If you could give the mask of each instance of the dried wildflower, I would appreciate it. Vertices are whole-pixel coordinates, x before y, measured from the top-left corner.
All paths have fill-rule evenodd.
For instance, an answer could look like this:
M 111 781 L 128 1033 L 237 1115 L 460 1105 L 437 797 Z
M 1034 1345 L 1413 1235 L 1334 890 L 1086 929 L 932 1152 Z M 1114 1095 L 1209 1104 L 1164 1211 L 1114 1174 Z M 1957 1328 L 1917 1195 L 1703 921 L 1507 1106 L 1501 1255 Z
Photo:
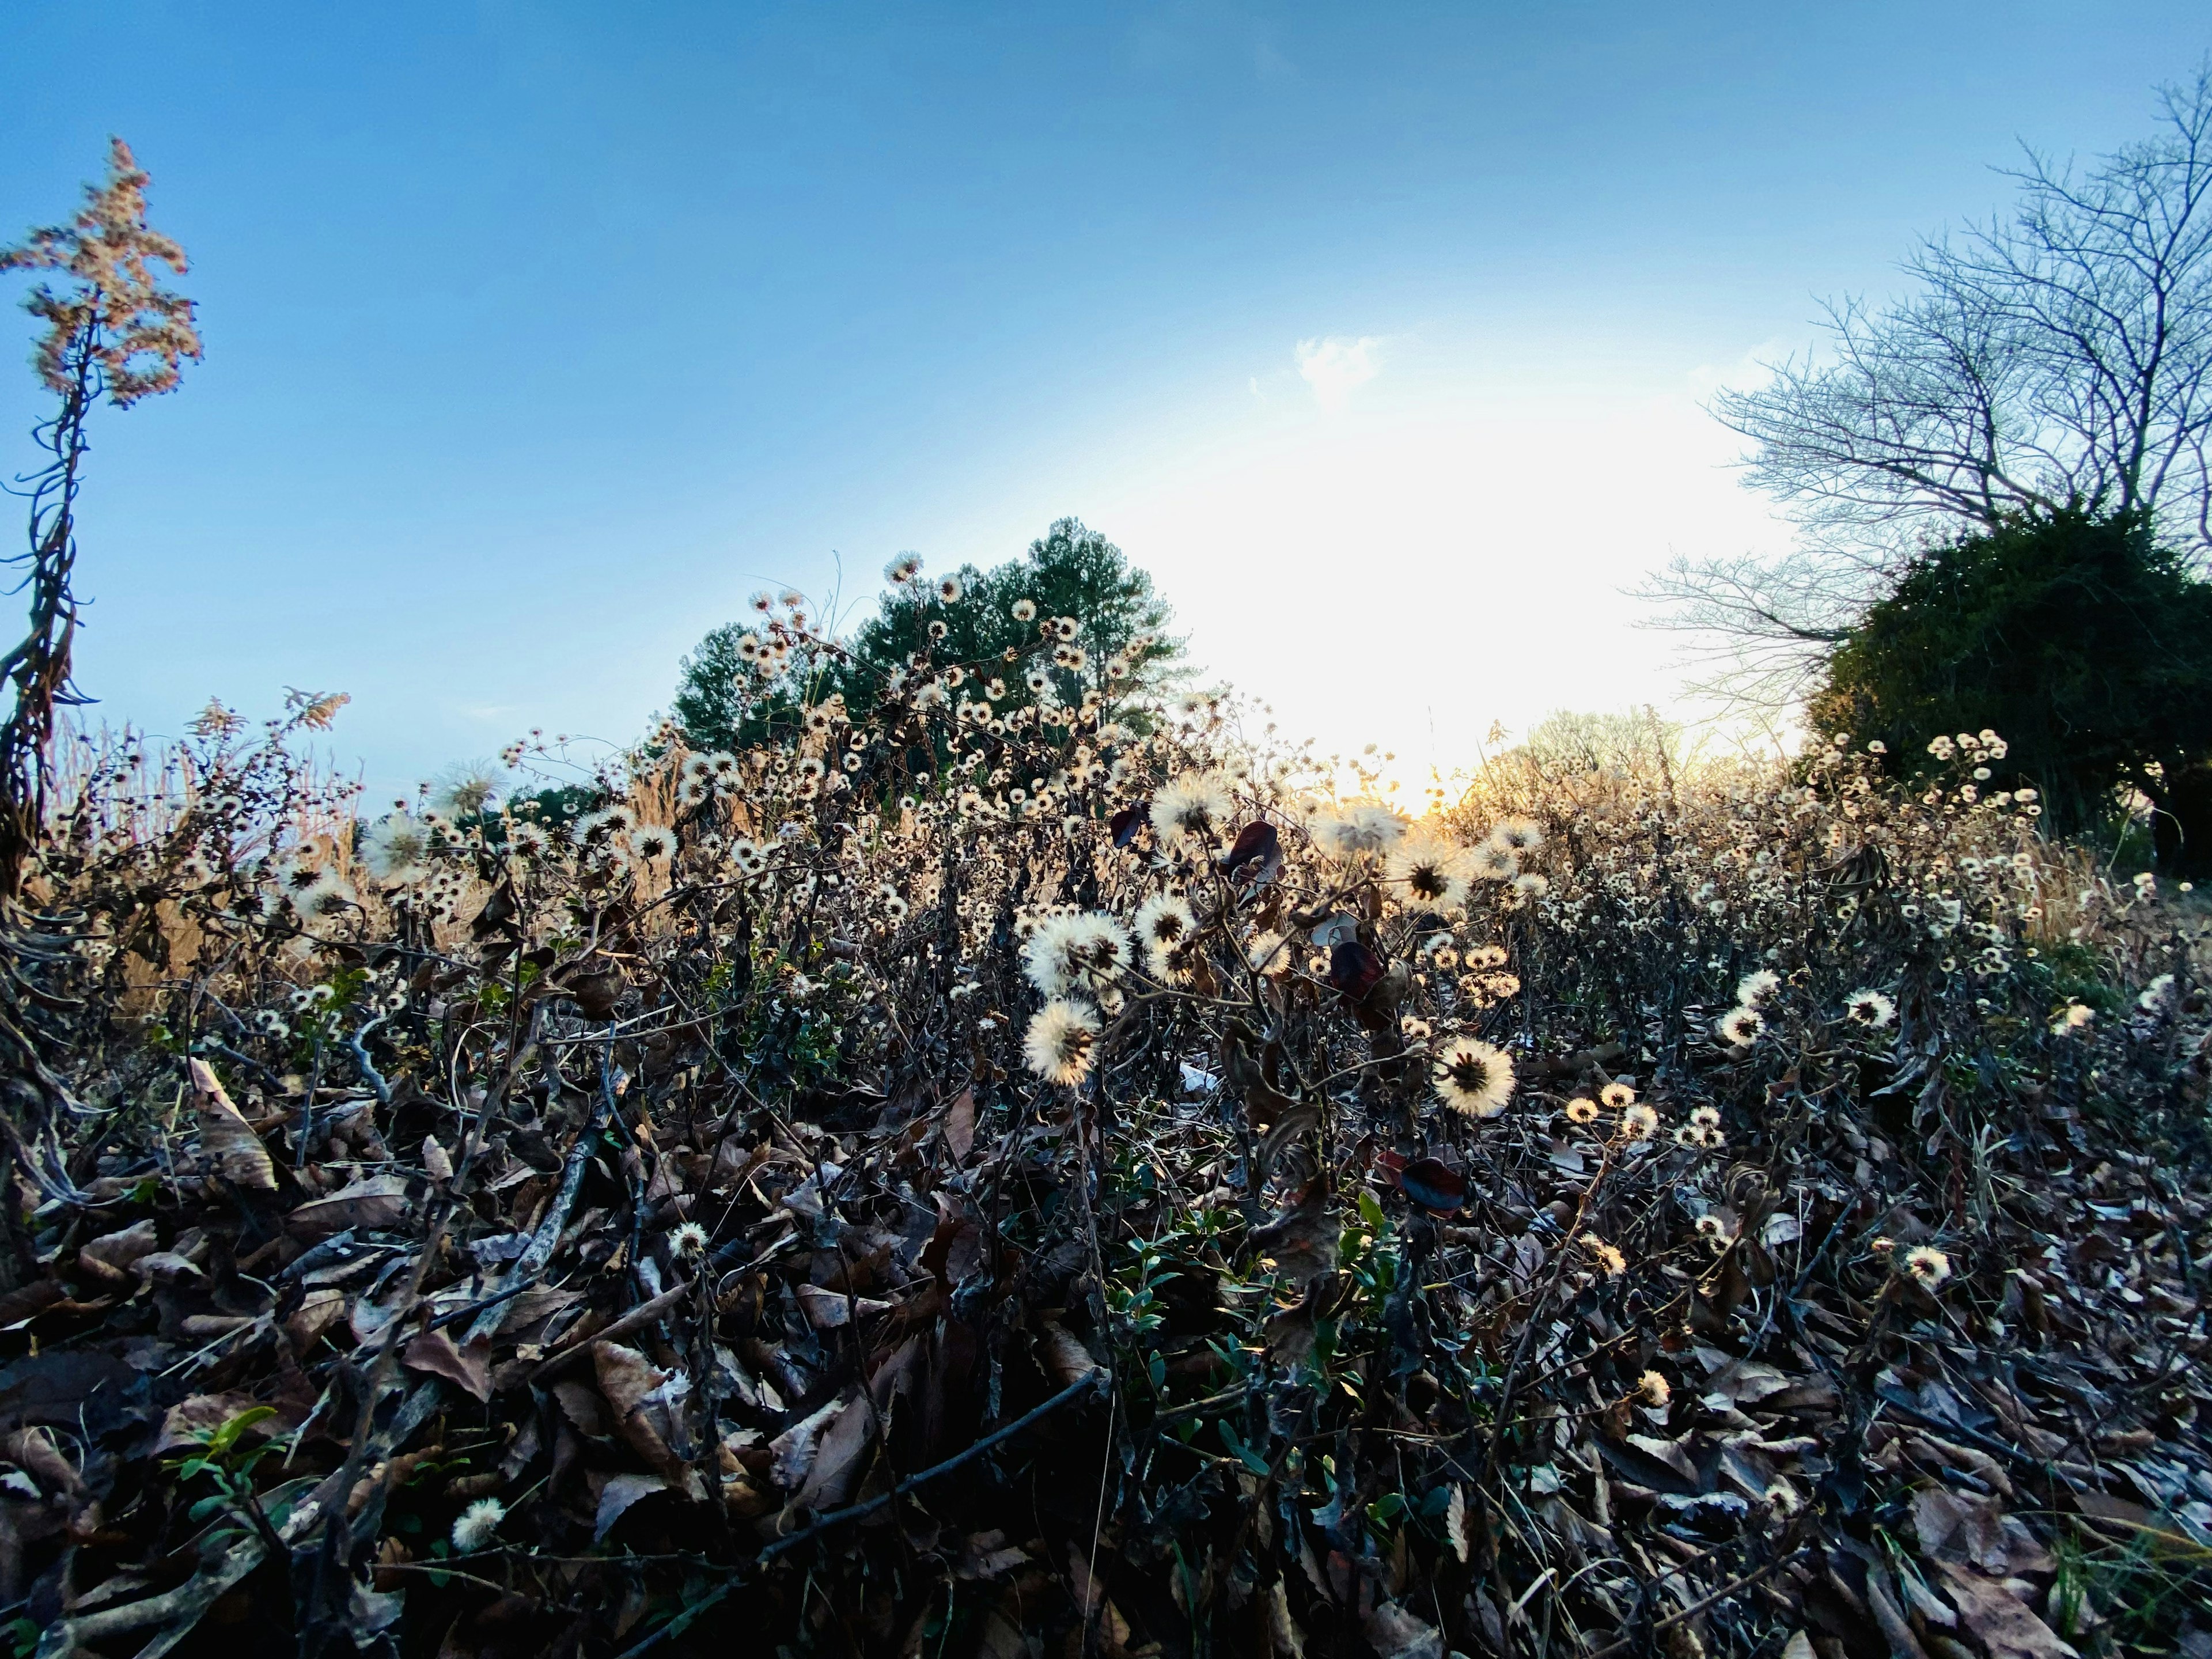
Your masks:
M 947 605 L 957 603 L 963 598 L 964 588 L 957 577 L 949 575 L 938 581 L 936 592 L 939 602 Z
M 1544 837 L 1541 827 L 1534 820 L 1522 816 L 1503 819 L 1492 828 L 1489 839 L 1492 845 L 1516 855 L 1536 849 L 1542 845 Z
M 1746 975 L 1740 980 L 1736 992 L 1736 999 L 1739 1006 L 1745 1008 L 1755 1008 L 1772 996 L 1781 985 L 1780 976 L 1769 969 L 1759 969 Z
M 1246 948 L 1246 960 L 1254 969 L 1264 975 L 1276 975 L 1290 972 L 1294 965 L 1289 942 L 1282 933 L 1270 931 L 1258 933 Z
M 358 907 L 358 894 L 332 869 L 318 872 L 308 884 L 295 891 L 290 897 L 293 908 L 302 921 L 335 917 L 348 908 Z
M 1870 988 L 1862 988 L 1850 994 L 1845 1001 L 1844 1013 L 1846 1018 L 1856 1024 L 1875 1030 L 1887 1028 L 1896 1018 L 1896 1005 L 1890 998 L 1880 991 Z
M 1671 1387 L 1666 1377 L 1655 1370 L 1647 1370 L 1641 1374 L 1637 1382 L 1637 1393 L 1644 1404 L 1655 1409 L 1666 1409 L 1671 1399 Z
M 1400 1021 L 1400 1034 L 1408 1043 L 1419 1043 L 1425 1041 L 1432 1033 L 1430 1022 L 1412 1015 L 1402 1016 Z
M 1616 1080 L 1607 1083 L 1601 1090 L 1599 1097 L 1605 1107 L 1613 1109 L 1620 1109 L 1634 1103 L 1636 1097 L 1636 1091 L 1633 1087 L 1624 1082 Z
M 454 1522 L 450 1538 L 456 1554 L 469 1554 L 488 1548 L 495 1541 L 499 1527 L 506 1516 L 505 1506 L 495 1498 L 485 1498 L 471 1502 Z
M 899 555 L 886 564 L 884 573 L 885 580 L 895 586 L 904 586 L 916 580 L 922 568 L 921 556 L 911 552 Z
M 433 840 L 428 826 L 402 810 L 380 817 L 363 836 L 359 853 L 363 865 L 378 882 L 386 886 L 405 885 L 422 879 L 428 872 L 425 866 L 433 852 Z
M 1740 1006 L 1734 1009 L 1715 1024 L 1716 1034 L 1722 1042 L 1734 1048 L 1744 1048 L 1754 1043 L 1765 1029 L 1765 1020 L 1755 1009 Z
M 669 1236 L 670 1247 L 674 1254 L 682 1258 L 695 1258 L 705 1255 L 708 1243 L 707 1230 L 698 1223 L 687 1221 L 672 1229 Z
M 677 844 L 672 833 L 664 827 L 647 825 L 632 831 L 629 838 L 629 847 L 633 856 L 645 862 L 672 856 Z
M 1626 1256 L 1616 1246 L 1595 1238 L 1586 1238 L 1584 1242 L 1602 1271 L 1611 1277 L 1625 1273 L 1626 1267 Z
M 1467 855 L 1464 848 L 1442 837 L 1425 832 L 1408 836 L 1389 852 L 1383 865 L 1386 879 L 1402 890 L 1407 902 L 1427 908 L 1448 910 L 1462 908 L 1468 896 Z
M 1913 1248 L 1905 1253 L 1901 1262 L 1902 1270 L 1917 1282 L 1923 1288 L 1931 1291 L 1941 1286 L 1951 1274 L 1951 1265 L 1947 1255 L 1933 1247 L 1923 1245 Z
M 1363 854 L 1382 855 L 1396 846 L 1407 832 L 1404 820 L 1388 808 L 1374 803 L 1358 803 L 1337 814 L 1317 817 L 1310 828 L 1316 843 L 1338 857 L 1349 858 Z
M 1622 1137 L 1632 1141 L 1649 1140 L 1656 1132 L 1660 1123 L 1656 1113 L 1650 1105 L 1636 1104 L 1629 1107 L 1622 1114 L 1620 1128 Z
M 1698 1217 L 1693 1224 L 1694 1231 L 1700 1238 L 1711 1243 L 1724 1244 L 1729 1237 L 1728 1229 L 1720 1218 L 1710 1212 Z
M 1164 893 L 1153 896 L 1140 905 L 1134 916 L 1134 931 L 1139 940 L 1150 948 L 1174 946 L 1188 939 L 1196 930 L 1196 918 L 1188 900 L 1178 895 Z
M 1067 999 L 1054 999 L 1031 1018 L 1024 1041 L 1024 1061 L 1033 1073 L 1047 1082 L 1069 1086 L 1080 1081 L 1087 1073 L 1100 1027 L 1099 1017 L 1088 1007 Z
M 489 810 L 497 801 L 502 781 L 499 770 L 487 763 L 469 763 L 455 765 L 441 775 L 431 798 L 433 807 L 444 817 L 456 820 L 469 817 Z
M 102 186 L 87 188 L 85 205 L 68 226 L 35 229 L 21 246 L 0 250 L 0 270 L 51 270 L 65 273 L 70 284 L 60 291 L 42 282 L 25 301 L 26 308 L 48 325 L 33 354 L 35 370 L 49 389 L 66 398 L 75 394 L 75 354 L 82 351 L 118 408 L 175 388 L 183 362 L 202 357 L 192 302 L 163 287 L 150 268 L 158 263 L 180 276 L 189 269 L 183 249 L 147 223 L 144 191 L 149 179 L 121 138 L 111 139 L 109 178 Z
M 1224 831 L 1234 811 L 1234 802 L 1223 780 L 1216 773 L 1185 773 L 1164 786 L 1153 799 L 1150 816 L 1154 830 L 1166 842 L 1204 842 Z
M 1520 873 L 1518 860 L 1512 849 L 1492 842 L 1473 850 L 1468 866 L 1473 875 L 1486 880 L 1503 883 L 1514 881 Z
M 1032 600 L 1024 598 L 1015 600 L 1011 608 L 1011 614 L 1015 621 L 1024 623 L 1035 620 L 1038 610 Z
M 1132 962 L 1129 937 L 1112 917 L 1097 912 L 1051 916 L 1040 922 L 1024 947 L 1024 975 L 1038 990 L 1050 998 L 1078 988 L 1096 988 L 1126 970 Z
M 1601 1114 L 1597 1103 L 1586 1097 L 1576 1097 L 1567 1102 L 1564 1109 L 1565 1114 L 1571 1122 L 1579 1126 L 1585 1126 L 1595 1121 Z
M 1435 1089 L 1448 1108 L 1464 1115 L 1479 1118 L 1492 1117 L 1503 1110 L 1515 1086 L 1511 1058 L 1494 1045 L 1463 1035 L 1448 1041 L 1438 1048 L 1431 1074 Z

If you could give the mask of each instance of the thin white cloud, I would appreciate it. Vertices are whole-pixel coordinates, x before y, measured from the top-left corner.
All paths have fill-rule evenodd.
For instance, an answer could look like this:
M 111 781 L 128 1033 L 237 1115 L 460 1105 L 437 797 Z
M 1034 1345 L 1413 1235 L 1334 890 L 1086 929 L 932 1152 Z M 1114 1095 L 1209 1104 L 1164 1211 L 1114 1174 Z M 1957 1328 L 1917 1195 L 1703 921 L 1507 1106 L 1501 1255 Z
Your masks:
M 1379 337 L 1331 337 L 1299 341 L 1296 353 L 1300 374 L 1313 388 L 1316 401 L 1325 409 L 1340 408 L 1353 388 L 1374 379 L 1380 373 L 1382 341 Z
M 1771 339 L 1750 349 L 1731 365 L 1701 364 L 1692 369 L 1686 378 L 1689 392 L 1701 406 L 1709 403 L 1722 390 L 1750 391 L 1764 386 L 1773 378 L 1771 365 L 1792 355 L 1787 343 Z

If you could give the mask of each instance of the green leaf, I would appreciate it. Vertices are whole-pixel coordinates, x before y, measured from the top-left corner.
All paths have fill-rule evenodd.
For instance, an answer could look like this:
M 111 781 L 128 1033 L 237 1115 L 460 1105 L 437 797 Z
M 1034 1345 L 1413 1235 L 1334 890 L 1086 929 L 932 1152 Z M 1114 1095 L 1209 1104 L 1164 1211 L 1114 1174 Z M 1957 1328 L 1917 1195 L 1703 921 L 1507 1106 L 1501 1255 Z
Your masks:
M 240 1412 L 226 1421 L 210 1436 L 208 1443 L 210 1450 L 217 1453 L 227 1452 L 247 1427 L 278 1415 L 274 1407 L 257 1406 Z
M 1253 1474 L 1262 1476 L 1271 1475 L 1272 1471 L 1267 1460 L 1254 1449 L 1244 1443 L 1230 1423 L 1224 1419 L 1217 1425 L 1219 1437 L 1226 1449 Z
M 1372 1233 L 1378 1235 L 1385 1229 L 1385 1218 L 1379 1202 L 1371 1190 L 1363 1188 L 1358 1195 L 1358 1212 L 1363 1221 Z

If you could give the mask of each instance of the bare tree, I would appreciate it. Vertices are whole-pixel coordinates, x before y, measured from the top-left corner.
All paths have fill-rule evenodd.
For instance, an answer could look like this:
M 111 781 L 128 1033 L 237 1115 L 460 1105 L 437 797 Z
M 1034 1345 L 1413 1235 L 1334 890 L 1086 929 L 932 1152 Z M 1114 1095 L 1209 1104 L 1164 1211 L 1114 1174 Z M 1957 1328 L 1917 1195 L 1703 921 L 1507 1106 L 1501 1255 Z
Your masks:
M 1905 264 L 1914 292 L 1884 307 L 1851 298 L 1826 305 L 1821 349 L 1771 366 L 1766 384 L 1718 396 L 1712 413 L 1749 441 L 1746 483 L 1778 499 L 1805 532 L 1801 550 L 1784 560 L 1680 561 L 1645 591 L 1670 603 L 1662 625 L 1692 630 L 1736 695 L 1767 699 L 1795 690 L 1906 556 L 1932 537 L 2075 506 L 2099 514 L 2139 511 L 2202 562 L 2212 549 L 2212 61 L 2189 83 L 2160 88 L 2159 131 L 2079 170 L 2027 150 L 2024 166 L 2004 172 L 2021 189 L 2012 214 L 1924 242 Z

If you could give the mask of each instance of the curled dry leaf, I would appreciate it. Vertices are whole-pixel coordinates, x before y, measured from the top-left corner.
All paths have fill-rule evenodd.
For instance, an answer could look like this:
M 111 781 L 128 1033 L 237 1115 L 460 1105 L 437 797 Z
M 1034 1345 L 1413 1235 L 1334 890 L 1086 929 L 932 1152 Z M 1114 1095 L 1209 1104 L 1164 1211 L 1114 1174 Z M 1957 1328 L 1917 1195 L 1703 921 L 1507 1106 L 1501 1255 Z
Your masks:
M 232 1186 L 250 1190 L 272 1191 L 277 1187 L 273 1163 L 258 1138 L 232 1103 L 220 1080 L 209 1063 L 195 1056 L 188 1061 L 203 1156 L 215 1174 Z

